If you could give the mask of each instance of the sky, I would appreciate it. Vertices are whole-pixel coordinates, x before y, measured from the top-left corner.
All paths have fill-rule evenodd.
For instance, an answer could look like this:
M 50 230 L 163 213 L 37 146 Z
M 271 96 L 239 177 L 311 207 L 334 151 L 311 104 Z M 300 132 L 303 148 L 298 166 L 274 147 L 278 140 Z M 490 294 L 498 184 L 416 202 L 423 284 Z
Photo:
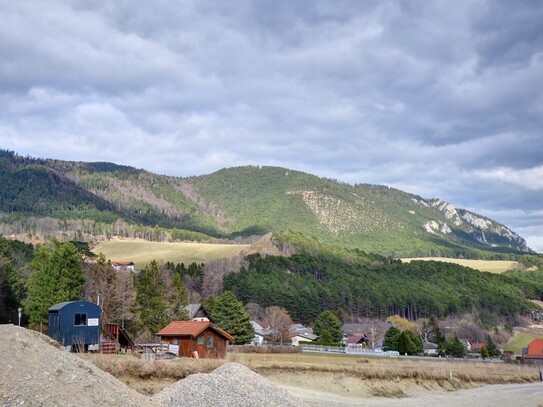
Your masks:
M 35 157 L 77 161 L 106 161 L 142 168 L 161 174 L 184 176 L 208 174 L 223 168 L 250 164 L 280 166 L 350 183 L 384 184 L 428 198 L 438 198 L 501 222 L 525 238 L 532 249 L 543 251 L 543 2 L 523 0 L 401 1 L 378 0 L 328 1 L 224 1 L 59 0 L 0 1 L 0 148 Z

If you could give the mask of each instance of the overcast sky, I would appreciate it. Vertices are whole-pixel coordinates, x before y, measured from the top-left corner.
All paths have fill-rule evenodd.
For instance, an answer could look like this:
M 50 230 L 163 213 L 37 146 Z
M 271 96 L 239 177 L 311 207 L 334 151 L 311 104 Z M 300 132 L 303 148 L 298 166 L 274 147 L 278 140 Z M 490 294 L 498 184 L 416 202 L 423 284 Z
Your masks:
M 253 164 L 282 166 L 351 183 L 385 184 L 429 198 L 439 198 L 500 221 L 525 237 L 532 248 L 543 252 L 543 2 L 536 1 L 276 1 L 138 1 L 0 0 L 0 147 L 30 156 L 82 161 L 108 161 L 142 168 L 161 174 L 184 176 L 207 174 L 225 167 Z

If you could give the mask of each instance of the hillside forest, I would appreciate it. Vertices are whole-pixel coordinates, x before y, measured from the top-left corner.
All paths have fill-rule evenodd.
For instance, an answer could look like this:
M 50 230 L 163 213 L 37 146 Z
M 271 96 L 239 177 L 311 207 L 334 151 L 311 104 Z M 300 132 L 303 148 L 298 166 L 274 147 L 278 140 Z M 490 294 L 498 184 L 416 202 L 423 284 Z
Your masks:
M 324 243 L 296 232 L 274 235 L 274 241 L 284 255 L 250 255 L 212 261 L 205 264 L 180 264 L 151 262 L 136 273 L 114 270 L 109 261 L 101 255 L 94 255 L 86 242 L 63 242 L 52 240 L 36 247 L 0 237 L 0 323 L 17 322 L 17 309 L 22 306 L 24 315 L 23 323 L 40 330 L 47 322 L 47 309 L 56 302 L 83 299 L 95 302 L 99 294 L 105 322 L 121 323 L 136 338 L 149 338 L 170 321 L 187 318 L 185 304 L 199 302 L 212 312 L 214 304 L 220 304 L 225 295 L 230 303 L 239 302 L 253 318 L 262 318 L 267 310 L 274 307 L 283 310 L 292 321 L 312 326 L 323 312 L 332 312 L 344 323 L 370 320 L 377 321 L 395 317 L 410 321 L 423 321 L 434 318 L 454 326 L 469 316 L 471 324 L 486 332 L 498 332 L 498 328 L 508 330 L 523 318 L 529 318 L 539 307 L 530 300 L 543 300 L 543 259 L 539 256 L 528 255 L 520 259 L 530 270 L 511 270 L 501 274 L 485 273 L 450 263 L 414 261 L 406 264 L 388 257 Z M 476 339 L 481 340 L 482 331 L 477 331 Z

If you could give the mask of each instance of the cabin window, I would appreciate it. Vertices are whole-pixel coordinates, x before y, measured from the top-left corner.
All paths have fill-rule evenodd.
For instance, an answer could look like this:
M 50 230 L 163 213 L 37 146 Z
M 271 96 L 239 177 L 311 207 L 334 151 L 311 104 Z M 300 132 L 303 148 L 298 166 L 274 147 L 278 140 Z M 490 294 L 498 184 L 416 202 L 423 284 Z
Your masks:
M 173 340 L 173 344 L 175 345 L 179 345 L 179 338 L 174 338 Z
M 80 313 L 76 313 L 74 316 L 74 325 L 77 326 L 86 326 L 87 324 L 87 314 Z
M 198 345 L 203 345 L 204 343 L 204 338 L 202 337 L 198 337 Z
M 209 349 L 213 347 L 213 338 L 212 336 L 208 336 L 206 337 L 207 341 L 207 349 Z

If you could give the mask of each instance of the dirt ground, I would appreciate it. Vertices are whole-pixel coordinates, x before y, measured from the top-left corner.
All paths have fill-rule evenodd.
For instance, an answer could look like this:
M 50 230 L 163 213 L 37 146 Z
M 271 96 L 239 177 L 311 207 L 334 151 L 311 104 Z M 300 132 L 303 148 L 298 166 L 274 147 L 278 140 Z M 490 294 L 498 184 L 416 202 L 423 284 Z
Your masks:
M 335 393 L 280 383 L 276 384 L 288 391 L 294 396 L 311 406 L 317 407 L 342 406 L 348 407 L 355 406 L 396 407 L 449 407 L 466 406 L 489 407 L 501 406 L 506 407 L 543 407 L 543 383 L 500 385 L 488 385 L 473 389 L 445 392 L 437 390 L 427 390 L 424 395 L 396 398 L 348 396 L 339 395 Z

